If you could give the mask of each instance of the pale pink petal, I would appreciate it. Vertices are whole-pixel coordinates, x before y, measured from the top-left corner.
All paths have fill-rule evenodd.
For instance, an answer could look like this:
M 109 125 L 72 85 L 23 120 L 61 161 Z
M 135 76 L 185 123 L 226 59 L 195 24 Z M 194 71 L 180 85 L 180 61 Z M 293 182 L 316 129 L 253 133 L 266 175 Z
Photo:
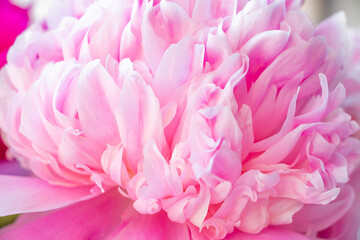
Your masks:
M 287 13 L 285 17 L 285 21 L 291 26 L 291 32 L 295 32 L 305 40 L 307 40 L 311 38 L 314 34 L 315 33 L 315 29 L 312 23 L 310 18 L 305 12 L 295 11 L 291 11 Z M 300 21 L 303 24 L 299 24 Z
M 119 104 L 117 112 L 117 122 L 122 142 L 127 153 L 129 164 L 133 170 L 137 169 L 137 164 L 141 159 L 143 154 L 142 151 L 147 142 L 153 139 L 162 153 L 166 147 L 166 143 L 163 131 L 163 125 L 161 117 L 162 117 L 158 100 L 151 89 L 138 74 L 133 74 L 128 76 L 125 81 L 121 93 L 120 92 Z M 141 128 L 141 132 L 137 130 Z
M 269 223 L 268 205 L 269 200 L 267 199 L 258 199 L 255 203 L 250 201 L 248 202 L 246 206 L 242 212 L 240 219 L 241 223 L 238 229 L 244 232 L 254 234 L 258 234 L 263 229 L 267 227 L 268 227 Z
M 191 223 L 198 227 L 200 227 L 206 216 L 208 209 L 210 201 L 210 190 L 205 184 L 201 184 L 200 190 L 198 196 L 198 197 L 191 199 L 184 209 L 184 215 L 188 218 Z
M 112 9 L 121 8 L 121 12 L 112 13 L 110 8 L 110 12 L 105 12 L 103 18 L 99 22 L 94 24 L 92 28 L 89 31 L 88 40 L 89 38 L 89 51 L 92 59 L 101 59 L 101 63 L 105 63 L 106 58 L 110 55 L 116 59 L 119 59 L 120 38 L 123 30 L 126 24 L 129 20 L 131 12 L 131 5 L 119 6 L 114 5 Z
M 183 36 L 188 30 L 190 23 L 189 17 L 184 10 L 177 5 L 166 1 L 162 1 L 158 6 L 151 7 L 152 2 L 146 5 L 146 9 L 144 15 L 141 27 L 143 40 L 142 45 L 144 52 L 144 57 L 150 65 L 151 70 L 154 75 L 156 73 L 164 53 L 171 43 L 175 43 L 179 41 L 181 36 Z
M 275 198 L 276 199 L 271 199 L 270 198 L 268 212 L 269 210 L 269 224 L 272 225 L 283 225 L 292 223 L 293 219 L 293 215 L 298 212 L 302 208 L 304 204 L 296 200 L 289 199 Z
M 225 33 L 219 28 L 215 29 L 211 29 L 207 38 L 206 45 L 205 60 L 210 64 L 213 69 L 215 69 L 224 61 L 230 56 L 232 55 L 233 51 L 229 42 L 226 37 Z
M 139 189 L 139 197 L 152 197 L 157 199 L 162 198 L 168 196 L 177 195 L 181 194 L 183 190 L 182 187 L 181 182 L 176 170 L 171 166 L 168 165 L 168 164 L 157 148 L 154 142 L 152 141 L 145 146 L 144 151 L 144 160 L 143 167 L 144 175 L 146 179 L 146 186 Z
M 119 136 L 114 112 L 119 95 L 118 88 L 114 81 L 98 61 L 93 61 L 88 64 L 79 76 L 78 99 L 78 109 L 80 122 L 85 135 L 90 137 L 100 143 L 117 143 Z
M 305 78 L 313 74 L 316 69 L 321 66 L 324 60 L 326 52 L 326 46 L 323 38 L 314 38 L 308 42 L 302 41 L 290 48 L 282 52 L 259 77 L 251 89 L 249 95 L 249 104 L 255 113 L 271 83 L 281 86 L 287 81 L 294 78 L 299 73 L 303 71 Z M 292 56 L 297 55 L 296 59 Z
M 281 21 L 283 20 L 285 11 L 284 10 L 285 6 L 284 2 L 280 1 L 275 1 L 270 4 L 267 4 L 263 1 L 250 1 L 244 9 L 245 15 L 244 22 L 242 26 L 242 32 L 241 36 L 239 40 L 238 47 L 241 47 L 246 42 L 253 36 L 258 33 L 265 32 L 265 31 L 278 29 Z M 263 5 L 263 7 L 256 6 L 258 5 Z
M 111 146 L 109 145 L 105 151 L 103 153 L 101 159 L 101 164 L 105 172 L 105 173 L 110 174 L 109 175 L 113 181 L 123 187 L 125 186 L 125 185 L 129 180 L 129 174 L 127 170 L 125 165 L 124 160 L 123 146 L 121 144 L 118 146 Z
M 273 60 L 282 52 L 289 40 L 290 34 L 290 29 L 285 31 L 281 30 L 268 31 L 260 33 L 251 38 L 248 42 L 241 47 L 240 52 L 244 53 L 251 59 L 248 74 L 247 73 L 248 79 L 252 81 L 256 79 L 263 69 L 265 69 L 269 64 Z
M 322 22 L 317 26 L 316 31 L 316 35 L 325 37 L 330 47 L 335 50 L 337 54 L 341 57 L 344 57 L 346 44 L 347 44 L 346 33 L 347 28 L 346 25 L 346 17 L 344 12 L 340 12 L 338 13 L 333 15 Z
M 95 141 L 91 139 L 87 138 L 77 130 L 72 129 L 68 128 L 62 133 L 61 143 L 59 144 L 59 148 L 58 153 L 59 157 L 66 166 L 72 167 L 76 167 L 77 164 L 84 164 L 92 168 L 100 168 L 100 159 L 104 148 Z
M 154 92 L 159 99 L 160 103 L 162 106 L 173 96 L 175 91 L 183 84 L 185 84 L 188 79 L 190 72 L 191 68 L 192 54 L 192 50 L 193 40 L 187 38 L 176 44 L 170 46 L 163 55 L 162 59 L 160 63 L 157 71 L 151 84 Z M 169 79 L 173 79 L 170 82 Z
M 51 137 L 44 124 L 42 120 L 44 112 L 43 113 L 42 107 L 40 101 L 40 95 L 35 87 L 32 89 L 32 93 L 27 96 L 24 101 L 24 105 L 21 113 L 21 117 L 20 121 L 21 121 L 19 128 L 19 132 L 39 147 L 51 153 L 56 152 L 56 144 Z

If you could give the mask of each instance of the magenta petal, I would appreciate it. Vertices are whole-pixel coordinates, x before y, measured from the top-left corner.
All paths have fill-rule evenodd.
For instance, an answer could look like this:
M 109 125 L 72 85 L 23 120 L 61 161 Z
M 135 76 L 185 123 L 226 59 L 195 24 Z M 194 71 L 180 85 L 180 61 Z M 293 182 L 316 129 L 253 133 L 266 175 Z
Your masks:
M 0 175 L 0 192 L 5 194 L 0 194 L 0 216 L 3 216 L 21 213 L 44 211 L 60 208 L 91 197 L 90 186 L 82 187 L 75 187 L 71 188 L 54 186 L 50 185 L 46 182 L 40 179 L 28 177 L 24 177 L 5 175 Z
M 116 235 L 109 239 L 118 240 L 149 240 L 147 239 L 158 240 L 162 239 L 171 240 L 190 240 L 189 232 L 188 228 L 186 224 L 181 224 L 170 221 L 167 216 L 163 211 L 153 215 L 143 215 L 139 214 L 132 209 L 128 209 L 128 210 L 123 216 L 123 220 L 124 224 L 120 226 Z
M 0 160 L 0 175 L 4 174 L 5 175 L 10 175 L 25 176 L 29 174 L 29 171 L 28 171 L 24 169 L 20 166 L 19 162 L 15 161 L 16 160 L 10 161 L 5 160 L 7 159 L 2 159 L 4 160 Z
M 15 223 L 14 227 L 10 226 L 0 231 L 0 239 L 6 239 L 10 240 L 21 239 L 30 239 L 34 240 L 49 239 L 56 240 L 73 239 L 77 239 L 81 240 L 86 239 L 105 239 L 121 222 L 121 220 L 123 209 L 129 206 L 129 201 L 125 200 L 116 190 L 113 190 L 99 197 L 64 208 L 44 215 L 36 216 L 29 220 L 20 218 L 19 223 Z M 58 197 L 61 198 L 62 194 L 58 194 Z
M 248 234 L 238 231 L 236 231 L 225 238 L 228 240 L 240 240 L 238 239 L 245 240 L 291 240 L 309 240 L 311 239 L 307 237 L 298 233 L 294 232 L 285 229 L 277 228 L 273 228 L 271 227 L 264 230 L 258 234 Z

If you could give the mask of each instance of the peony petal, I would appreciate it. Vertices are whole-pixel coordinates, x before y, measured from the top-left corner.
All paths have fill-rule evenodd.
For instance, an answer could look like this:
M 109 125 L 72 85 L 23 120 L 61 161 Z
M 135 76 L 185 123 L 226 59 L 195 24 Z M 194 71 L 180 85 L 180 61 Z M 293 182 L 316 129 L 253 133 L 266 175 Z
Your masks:
M 114 235 L 108 238 L 114 240 L 120 240 L 124 239 L 131 240 L 146 240 L 151 239 L 155 240 L 159 239 L 176 240 L 190 240 L 189 232 L 188 228 L 186 224 L 182 224 L 171 222 L 163 211 L 162 211 L 154 215 L 142 215 L 136 212 L 132 209 L 128 209 L 125 213 L 122 219 L 124 224 L 121 225 Z
M 89 48 L 90 54 L 92 59 L 101 59 L 101 62 L 104 64 L 108 55 L 109 55 L 116 59 L 119 59 L 120 38 L 123 30 L 126 24 L 129 20 L 131 12 L 131 6 L 123 4 L 126 6 L 112 6 L 112 9 L 121 9 L 119 12 L 117 11 L 113 13 L 110 12 L 104 13 L 104 17 L 99 21 L 101 25 L 98 27 L 99 23 L 94 23 L 93 27 L 89 31 Z M 116 4 L 116 2 L 113 3 Z
M 33 86 L 29 95 L 25 99 L 21 114 L 21 122 L 19 128 L 19 132 L 31 141 L 35 145 L 51 153 L 56 153 L 56 143 L 53 141 L 42 120 L 43 120 L 44 116 L 43 117 L 44 112 L 41 106 L 40 94 L 38 90 L 40 88 Z
M 122 142 L 127 153 L 128 163 L 134 172 L 137 168 L 137 163 L 142 159 L 142 151 L 147 142 L 151 140 L 154 140 L 157 146 L 162 153 L 166 147 L 166 143 L 163 130 L 162 116 L 158 100 L 150 87 L 144 81 L 140 75 L 135 73 L 126 77 L 120 96 L 118 109 L 116 113 L 118 126 Z
M 272 225 L 283 225 L 292 223 L 293 219 L 293 215 L 297 212 L 302 208 L 304 204 L 296 200 L 289 199 L 275 198 L 271 198 L 269 202 L 269 209 L 268 207 L 269 215 L 269 224 Z
M 258 239 L 265 240 L 290 240 L 288 239 L 295 240 L 311 240 L 307 236 L 288 230 L 280 228 L 270 227 L 266 229 L 265 229 L 261 232 L 257 234 L 250 234 L 244 233 L 240 231 L 235 231 L 234 233 L 230 234 L 225 238 L 228 240 L 260 240 Z
M 316 35 L 319 36 L 324 36 L 326 39 L 328 45 L 335 50 L 338 55 L 343 58 L 346 53 L 347 41 L 347 34 L 346 17 L 344 12 L 338 12 L 325 20 L 318 25 L 316 29 Z
M 150 141 L 144 148 L 144 158 L 143 171 L 146 179 L 147 185 L 139 189 L 139 197 L 145 197 L 161 198 L 169 196 L 178 195 L 183 192 L 183 188 L 179 177 L 175 169 L 168 165 L 168 164 L 157 148 L 154 142 Z
M 261 71 L 267 67 L 271 61 L 277 57 L 285 47 L 289 40 L 290 34 L 290 27 L 287 31 L 279 30 L 268 31 L 260 33 L 251 38 L 248 42 L 241 47 L 240 52 L 245 54 L 251 59 L 247 76 L 248 81 L 254 81 L 260 75 Z
M 184 213 L 185 217 L 187 217 L 191 223 L 198 227 L 201 227 L 202 223 L 204 220 L 207 214 L 210 202 L 210 189 L 201 180 L 200 185 L 200 190 L 198 196 L 195 198 L 191 199 L 184 209 Z
M 309 17 L 305 12 L 297 11 L 291 11 L 287 13 L 285 17 L 285 21 L 291 26 L 291 31 L 300 35 L 302 39 L 307 40 L 314 36 L 315 30 L 310 18 Z M 303 24 L 298 24 L 301 23 Z
M 165 52 L 170 44 L 178 42 L 189 29 L 190 25 L 190 19 L 186 12 L 178 5 L 167 1 L 161 1 L 158 6 L 151 7 L 152 2 L 147 4 L 141 27 L 142 33 L 142 45 L 144 52 L 144 56 L 148 63 L 153 74 L 155 74 L 158 70 L 159 65 Z
M 0 216 L 22 213 L 44 211 L 55 209 L 72 204 L 72 203 L 84 200 L 93 197 L 90 193 L 91 186 L 67 188 L 68 187 L 63 187 L 53 186 L 42 180 L 37 178 L 25 177 L 0 175 L 0 192 L 7 193 L 0 196 L 0 205 L 2 206 L 0 210 Z
M 244 186 L 235 186 L 224 201 L 220 208 L 218 209 L 214 215 L 214 217 L 221 219 L 230 219 L 235 222 L 234 223 L 238 221 L 244 208 L 252 197 L 253 197 L 253 193 L 250 187 Z
M 283 51 L 266 69 L 259 77 L 253 85 L 249 93 L 249 105 L 255 113 L 261 103 L 272 83 L 277 85 L 279 87 L 285 85 L 283 84 L 292 79 L 301 72 L 304 72 L 304 79 L 310 76 L 320 67 L 324 60 L 326 55 L 326 45 L 324 39 L 317 37 L 319 38 L 314 38 L 307 42 L 301 40 L 301 41 L 294 46 Z M 297 55 L 297 58 L 292 57 Z
M 110 146 L 110 144 L 107 148 L 103 153 L 101 159 L 101 163 L 102 167 L 104 170 L 111 178 L 114 182 L 123 187 L 125 187 L 129 180 L 129 174 L 124 163 L 123 147 L 121 143 L 120 145 L 116 146 Z
M 29 175 L 30 172 L 20 166 L 20 164 L 18 161 L 14 160 L 9 161 L 5 159 L 1 159 L 3 160 L 0 160 L 0 175 L 12 175 L 21 176 L 25 176 Z
M 74 205 L 41 215 L 34 216 L 30 221 L 23 221 L 3 229 L 0 232 L 0 238 L 3 239 L 13 240 L 20 239 L 29 239 L 29 235 L 33 240 L 50 239 L 58 240 L 69 239 L 106 239 L 122 222 L 122 213 L 124 209 L 130 206 L 129 201 L 121 197 L 121 196 L 115 189 L 109 192 L 93 199 L 78 203 Z M 61 192 L 57 197 L 61 199 Z
M 120 139 L 114 114 L 115 107 L 119 97 L 118 88 L 111 77 L 97 60 L 95 60 L 87 64 L 79 76 L 78 99 L 78 110 L 80 122 L 85 135 L 90 137 L 101 144 L 110 143 L 118 144 L 119 140 Z
M 303 232 L 314 232 L 323 230 L 329 227 L 340 219 L 350 208 L 353 203 L 355 198 L 354 190 L 347 186 L 344 186 L 336 200 L 328 204 L 323 206 L 315 205 L 305 205 L 302 210 L 295 214 L 293 224 L 295 230 Z
M 267 4 L 263 1 L 250 1 L 244 9 L 245 14 L 244 21 L 242 26 L 241 35 L 238 46 L 240 48 L 251 38 L 257 34 L 263 32 L 271 30 L 275 30 L 279 28 L 280 24 L 284 17 L 285 9 L 285 5 L 283 1 L 274 1 L 270 4 Z M 264 5 L 260 7 L 256 5 Z
M 94 169 L 100 169 L 100 161 L 102 153 L 105 149 L 95 141 L 91 139 L 85 137 L 78 131 L 70 128 L 66 128 L 62 135 L 61 142 L 59 145 L 58 153 L 59 159 L 61 159 L 65 166 L 72 168 L 76 166 L 76 164 L 83 164 Z
M 190 38 L 186 38 L 176 44 L 172 45 L 167 49 L 162 58 L 157 71 L 151 84 L 155 94 L 159 99 L 160 105 L 162 106 L 173 96 L 175 91 L 183 84 L 187 81 L 189 76 L 192 58 L 192 48 L 193 42 Z

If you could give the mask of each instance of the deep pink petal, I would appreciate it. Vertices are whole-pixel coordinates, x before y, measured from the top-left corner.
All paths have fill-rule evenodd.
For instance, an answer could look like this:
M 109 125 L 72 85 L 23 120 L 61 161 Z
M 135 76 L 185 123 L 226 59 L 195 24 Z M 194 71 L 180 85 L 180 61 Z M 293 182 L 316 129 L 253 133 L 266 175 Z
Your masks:
M 225 238 L 227 240 L 261 240 L 291 240 L 310 240 L 310 238 L 309 238 L 304 235 L 284 229 L 280 228 L 270 227 L 257 234 L 248 234 L 238 231 L 236 231 Z
M 10 226 L 0 231 L 0 238 L 9 240 L 26 239 L 38 240 L 49 239 L 57 240 L 72 239 L 97 239 L 95 240 L 106 239 L 120 224 L 126 224 L 126 221 L 122 221 L 122 213 L 124 209 L 130 206 L 130 201 L 125 199 L 119 194 L 117 190 L 113 190 L 96 198 L 75 204 L 71 206 L 47 213 L 43 215 L 30 215 L 27 220 L 20 217 L 19 223 L 15 223 L 14 227 Z M 57 197 L 61 200 L 62 196 L 60 192 Z
M 84 200 L 92 196 L 90 192 L 91 188 L 90 186 L 82 187 L 75 187 L 71 188 L 54 186 L 50 185 L 46 182 L 40 179 L 28 177 L 24 177 L 5 175 L 0 175 L 0 192 L 5 193 L 0 195 L 0 216 L 4 216 L 14 214 L 32 212 L 45 211 L 55 209 L 69 205 L 76 202 Z
M 3 159 L 1 160 L 0 161 L 0 174 L 3 175 L 10 175 L 25 176 L 29 174 L 29 171 L 26 170 L 21 167 L 19 162 L 15 160 L 7 161 L 9 160 Z
M 154 215 L 142 215 L 137 213 L 133 209 L 129 208 L 123 215 L 123 224 L 119 228 L 114 236 L 109 239 L 120 240 L 126 239 L 129 240 L 146 240 L 151 239 L 156 240 L 160 239 L 175 240 L 190 240 L 189 231 L 187 225 L 183 224 L 175 223 L 169 220 L 166 214 L 162 211 Z

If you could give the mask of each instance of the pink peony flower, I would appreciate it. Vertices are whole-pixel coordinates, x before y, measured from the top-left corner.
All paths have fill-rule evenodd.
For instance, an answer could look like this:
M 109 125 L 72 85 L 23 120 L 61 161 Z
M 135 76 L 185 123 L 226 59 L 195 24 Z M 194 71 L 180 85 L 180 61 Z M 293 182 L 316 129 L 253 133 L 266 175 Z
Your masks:
M 354 136 L 359 126 L 341 107 L 345 97 L 345 89 L 341 82 L 347 72 L 346 33 L 343 14 L 336 15 L 315 28 L 306 14 L 299 9 L 301 1 L 266 0 L 210 1 L 206 0 L 182 1 L 102 0 L 88 6 L 81 15 L 64 17 L 50 28 L 37 23 L 18 38 L 8 55 L 9 63 L 0 72 L 0 125 L 13 156 L 36 176 L 28 177 L 0 175 L 0 216 L 23 213 L 16 223 L 0 231 L 0 237 L 7 239 L 282 239 L 312 239 L 329 236 L 329 227 L 347 217 L 347 211 L 354 202 L 356 189 L 352 179 L 359 163 L 360 141 Z M 346 228 L 338 224 L 338 230 L 342 232 Z M 356 239 L 353 231 L 348 239 Z

